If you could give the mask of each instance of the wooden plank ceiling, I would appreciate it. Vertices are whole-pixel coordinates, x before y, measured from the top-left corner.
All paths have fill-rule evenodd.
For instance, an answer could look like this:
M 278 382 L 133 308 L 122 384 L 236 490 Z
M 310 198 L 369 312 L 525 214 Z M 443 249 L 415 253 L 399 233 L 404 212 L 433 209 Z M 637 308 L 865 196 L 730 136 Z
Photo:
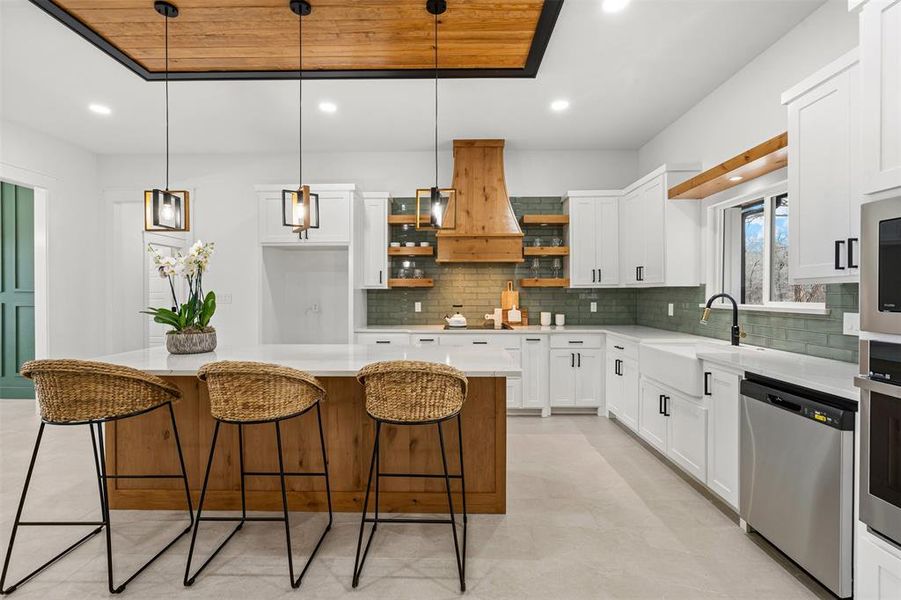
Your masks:
M 298 66 L 298 17 L 290 11 L 287 0 L 174 0 L 181 14 L 169 22 L 170 73 L 208 73 L 223 75 L 230 73 L 296 73 Z M 434 17 L 426 11 L 425 0 L 311 0 L 312 14 L 304 18 L 304 70 L 327 72 L 361 72 L 360 76 L 372 76 L 377 72 L 399 72 L 433 69 Z M 551 30 L 563 0 L 448 0 L 448 11 L 439 17 L 439 65 L 442 70 L 527 70 L 532 43 L 538 43 L 542 54 Z M 31 0 L 89 39 L 92 33 L 102 39 L 91 40 L 112 54 L 122 52 L 118 59 L 148 78 L 157 79 L 164 69 L 164 18 L 155 11 L 152 0 Z

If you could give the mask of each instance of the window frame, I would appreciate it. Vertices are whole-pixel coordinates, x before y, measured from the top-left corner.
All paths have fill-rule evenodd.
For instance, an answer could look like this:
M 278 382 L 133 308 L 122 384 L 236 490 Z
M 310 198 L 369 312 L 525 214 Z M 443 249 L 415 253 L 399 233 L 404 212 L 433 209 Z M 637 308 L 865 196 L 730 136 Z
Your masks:
M 709 297 L 728 289 L 726 282 L 727 277 L 742 276 L 741 235 L 739 230 L 742 225 L 740 211 L 736 211 L 737 218 L 727 223 L 728 210 L 764 200 L 764 247 L 763 304 L 739 304 L 740 309 L 749 311 L 823 315 L 830 314 L 825 302 L 778 302 L 771 300 L 773 233 L 773 203 L 776 198 L 788 192 L 787 179 L 772 184 L 710 205 L 707 209 L 706 232 L 705 239 L 707 247 L 714 252 L 706 253 L 713 258 L 706 263 L 705 296 Z M 731 304 L 720 298 L 712 304 L 712 308 L 731 309 Z M 733 251 L 729 255 L 724 233 L 728 226 Z M 791 200 L 789 196 L 789 210 L 791 210 Z M 726 261 L 730 263 L 727 272 Z

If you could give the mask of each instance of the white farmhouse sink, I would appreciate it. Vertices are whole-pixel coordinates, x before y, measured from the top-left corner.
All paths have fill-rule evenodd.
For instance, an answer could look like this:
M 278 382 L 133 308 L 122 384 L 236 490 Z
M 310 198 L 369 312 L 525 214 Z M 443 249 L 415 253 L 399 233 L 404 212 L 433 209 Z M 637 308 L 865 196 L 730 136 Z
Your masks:
M 640 370 L 643 375 L 689 395 L 699 398 L 703 393 L 703 378 L 701 362 L 698 357 L 698 353 L 723 351 L 731 347 L 725 342 L 712 340 L 708 341 L 684 341 L 643 343 L 639 346 L 640 358 Z

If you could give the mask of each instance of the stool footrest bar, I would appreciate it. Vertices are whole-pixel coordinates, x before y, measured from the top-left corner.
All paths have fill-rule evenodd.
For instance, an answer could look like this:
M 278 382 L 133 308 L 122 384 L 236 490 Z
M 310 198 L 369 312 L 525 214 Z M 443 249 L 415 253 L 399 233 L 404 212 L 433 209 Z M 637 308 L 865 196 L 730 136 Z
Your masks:
M 457 523 L 450 519 L 404 518 L 381 518 L 383 517 L 375 518 L 367 517 L 364 522 L 373 523 L 385 523 L 430 524 L 446 524 Z
M 378 476 L 383 478 L 387 477 L 394 478 L 432 478 L 445 479 L 445 475 L 441 474 L 413 473 L 379 473 Z M 448 475 L 447 479 L 461 479 L 462 475 Z
M 327 474 L 324 472 L 286 472 L 282 475 L 286 477 L 323 477 Z M 241 474 L 245 477 L 251 476 L 258 477 L 264 476 L 279 477 L 283 474 L 278 472 L 245 472 Z
M 51 522 L 37 521 L 33 522 L 29 521 L 21 521 L 17 524 L 20 526 L 96 526 L 103 526 L 105 523 L 101 521 L 93 521 L 87 522 L 83 521 L 79 522 Z

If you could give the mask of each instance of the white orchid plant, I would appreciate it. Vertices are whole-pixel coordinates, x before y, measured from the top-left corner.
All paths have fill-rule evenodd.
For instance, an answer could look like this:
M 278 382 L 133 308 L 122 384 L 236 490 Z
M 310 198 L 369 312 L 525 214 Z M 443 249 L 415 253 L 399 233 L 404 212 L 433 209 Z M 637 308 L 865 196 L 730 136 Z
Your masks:
M 216 300 L 214 292 L 203 293 L 202 279 L 214 250 L 214 243 L 204 243 L 198 240 L 184 255 L 180 252 L 173 256 L 163 256 L 152 245 L 148 245 L 148 251 L 161 277 L 169 281 L 173 304 L 171 308 L 149 308 L 141 313 L 152 315 L 155 322 L 171 326 L 171 333 L 201 333 L 215 331 L 208 325 L 216 309 Z M 184 277 L 187 283 L 188 298 L 184 303 L 179 303 L 174 282 L 177 277 Z

